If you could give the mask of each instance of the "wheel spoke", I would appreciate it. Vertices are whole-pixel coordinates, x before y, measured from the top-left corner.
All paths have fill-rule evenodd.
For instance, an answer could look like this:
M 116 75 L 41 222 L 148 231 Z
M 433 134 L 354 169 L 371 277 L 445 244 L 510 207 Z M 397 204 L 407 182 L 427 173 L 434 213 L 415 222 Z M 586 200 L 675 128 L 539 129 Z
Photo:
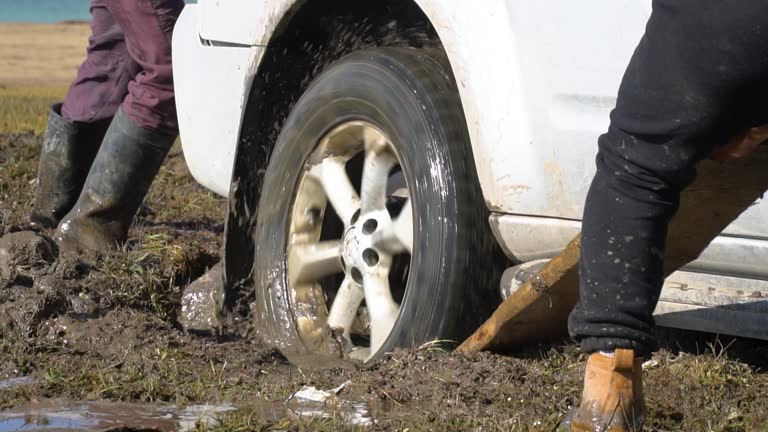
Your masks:
M 386 201 L 387 185 L 390 171 L 397 163 L 397 159 L 387 146 L 382 136 L 380 141 L 366 141 L 366 152 L 363 170 L 361 191 L 362 205 L 362 209 L 363 213 L 382 210 L 385 209 Z
M 323 163 L 313 168 L 310 174 L 321 182 L 326 195 L 338 215 L 347 227 L 354 215 L 360 208 L 360 199 L 357 192 L 351 182 L 345 168 L 345 164 L 343 160 L 336 158 L 328 158 L 323 161 Z
M 408 199 L 399 216 L 388 224 L 381 231 L 380 237 L 376 237 L 375 245 L 379 248 L 393 255 L 404 253 L 412 253 L 413 247 L 413 213 L 410 199 Z
M 364 288 L 366 305 L 370 321 L 371 333 L 371 353 L 375 352 L 383 345 L 390 333 L 394 325 L 399 313 L 399 307 L 393 300 L 387 275 L 375 274 L 366 274 L 364 277 Z
M 361 286 L 353 282 L 349 278 L 345 278 L 338 291 L 331 307 L 327 321 L 330 328 L 340 328 L 344 330 L 344 336 L 349 339 L 352 324 L 357 314 L 360 305 L 365 295 Z
M 408 199 L 398 217 L 393 224 L 393 231 L 400 244 L 410 253 L 412 253 L 413 247 L 413 218 L 412 203 L 411 199 Z
M 351 359 L 358 360 L 364 362 L 370 358 L 371 354 L 371 349 L 366 347 L 354 347 L 352 351 L 348 354 Z
M 298 284 L 318 281 L 324 277 L 342 272 L 340 243 L 341 245 L 341 240 L 335 240 L 311 244 L 306 244 L 292 245 L 289 250 L 288 257 L 288 266 L 291 284 Z

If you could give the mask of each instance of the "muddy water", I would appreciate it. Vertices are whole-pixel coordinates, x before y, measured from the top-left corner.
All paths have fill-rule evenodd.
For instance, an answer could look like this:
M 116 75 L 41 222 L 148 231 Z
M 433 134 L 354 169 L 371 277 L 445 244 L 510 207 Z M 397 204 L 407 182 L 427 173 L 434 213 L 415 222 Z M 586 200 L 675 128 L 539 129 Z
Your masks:
M 0 432 L 24 430 L 39 431 L 105 431 L 120 430 L 155 431 L 196 431 L 200 425 L 214 426 L 220 417 L 239 408 L 231 404 L 178 406 L 165 403 L 148 404 L 107 401 L 76 401 L 65 399 L 41 399 L 0 413 Z M 316 418 L 332 418 L 352 426 L 369 426 L 374 424 L 372 412 L 367 403 L 346 401 L 336 396 L 348 383 L 327 392 L 311 387 L 305 387 L 298 391 L 285 402 L 249 401 L 245 408 L 262 420 L 276 422 L 285 418 L 295 417 Z M 9 389 L 32 385 L 36 382 L 28 376 L 0 381 L 0 389 Z
M 43 400 L 0 413 L 0 432 L 21 431 L 104 431 L 129 429 L 159 431 L 193 431 L 200 425 L 215 425 L 218 417 L 237 408 L 231 405 L 195 405 L 182 408 L 168 404 L 134 404 L 102 401 L 90 402 L 82 402 L 63 400 Z M 292 416 L 341 419 L 349 425 L 360 426 L 373 425 L 373 419 L 368 405 L 364 403 L 350 403 L 342 401 L 331 403 L 297 399 L 292 399 L 286 403 L 272 402 L 249 402 L 247 409 L 266 421 L 275 421 Z
M 35 380 L 30 377 L 24 376 L 26 377 L 13 378 L 4 380 L 0 380 L 0 390 L 16 388 L 35 384 Z
M 42 431 L 102 431 L 120 428 L 130 428 L 140 430 L 175 431 L 191 430 L 199 423 L 209 424 L 215 420 L 216 416 L 236 408 L 228 405 L 212 406 L 191 406 L 181 409 L 171 405 L 148 405 L 106 402 L 79 402 L 56 400 L 45 400 L 26 405 L 7 412 L 0 413 L 0 432 L 21 430 Z

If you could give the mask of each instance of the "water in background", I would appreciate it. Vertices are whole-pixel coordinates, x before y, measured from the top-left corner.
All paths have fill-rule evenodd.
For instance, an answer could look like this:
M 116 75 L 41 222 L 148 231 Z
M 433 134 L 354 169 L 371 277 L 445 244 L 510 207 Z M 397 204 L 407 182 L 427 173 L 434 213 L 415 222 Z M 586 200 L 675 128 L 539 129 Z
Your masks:
M 89 11 L 90 0 L 0 0 L 0 22 L 20 22 L 53 23 L 69 20 L 89 20 L 90 16 Z M 187 0 L 187 3 L 194 3 L 197 1 L 191 1 Z

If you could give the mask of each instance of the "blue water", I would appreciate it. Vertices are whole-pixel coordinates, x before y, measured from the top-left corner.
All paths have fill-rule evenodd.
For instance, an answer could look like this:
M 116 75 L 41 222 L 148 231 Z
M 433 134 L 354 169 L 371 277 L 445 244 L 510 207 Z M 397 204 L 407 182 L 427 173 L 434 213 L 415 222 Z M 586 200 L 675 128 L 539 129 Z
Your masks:
M 23 22 L 46 23 L 54 23 L 66 20 L 87 20 L 90 18 L 89 9 L 90 0 L 0 0 L 0 22 Z M 187 1 L 187 3 L 194 3 L 197 1 Z

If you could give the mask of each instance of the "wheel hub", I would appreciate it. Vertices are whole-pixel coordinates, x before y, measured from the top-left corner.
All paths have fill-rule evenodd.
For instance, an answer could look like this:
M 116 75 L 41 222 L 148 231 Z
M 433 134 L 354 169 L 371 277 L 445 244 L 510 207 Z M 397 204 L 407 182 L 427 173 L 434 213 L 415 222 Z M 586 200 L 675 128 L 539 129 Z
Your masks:
M 345 233 L 342 242 L 342 246 L 341 253 L 346 274 L 351 274 L 353 269 L 357 268 L 360 272 L 363 268 L 363 262 L 362 253 L 367 245 L 363 244 L 364 239 L 361 239 L 361 234 L 357 228 L 353 226 Z
M 373 217 L 361 217 L 358 223 L 350 226 L 343 236 L 341 244 L 341 251 L 342 265 L 346 274 L 352 278 L 358 284 L 363 285 L 362 278 L 363 274 L 374 270 L 385 256 L 389 258 L 387 253 L 377 248 L 376 243 L 377 238 L 375 235 L 380 223 Z
M 352 348 L 350 356 L 364 360 L 375 354 L 389 337 L 399 314 L 400 306 L 393 298 L 389 278 L 394 256 L 413 254 L 413 215 L 406 183 L 397 187 L 406 202 L 398 214 L 390 214 L 387 203 L 390 196 L 390 176 L 393 171 L 398 172 L 400 162 L 392 144 L 376 126 L 362 122 L 351 122 L 335 128 L 320 143 L 309 160 L 315 161 L 310 165 L 299 183 L 291 224 L 288 260 L 289 287 L 293 292 L 292 297 L 303 302 L 296 304 L 296 313 L 303 313 L 305 319 L 299 319 L 302 337 L 310 343 L 319 342 L 326 328 L 341 330 Z M 371 342 L 369 346 L 353 346 L 351 338 L 353 331 Z M 323 278 L 342 273 L 343 279 L 339 286 L 339 278 L 328 281 Z M 367 318 L 358 318 L 361 305 Z M 339 228 L 326 230 L 328 222 Z M 357 165 L 359 174 L 353 175 Z M 322 298 L 328 304 L 320 304 Z M 334 213 L 339 219 L 329 216 Z

